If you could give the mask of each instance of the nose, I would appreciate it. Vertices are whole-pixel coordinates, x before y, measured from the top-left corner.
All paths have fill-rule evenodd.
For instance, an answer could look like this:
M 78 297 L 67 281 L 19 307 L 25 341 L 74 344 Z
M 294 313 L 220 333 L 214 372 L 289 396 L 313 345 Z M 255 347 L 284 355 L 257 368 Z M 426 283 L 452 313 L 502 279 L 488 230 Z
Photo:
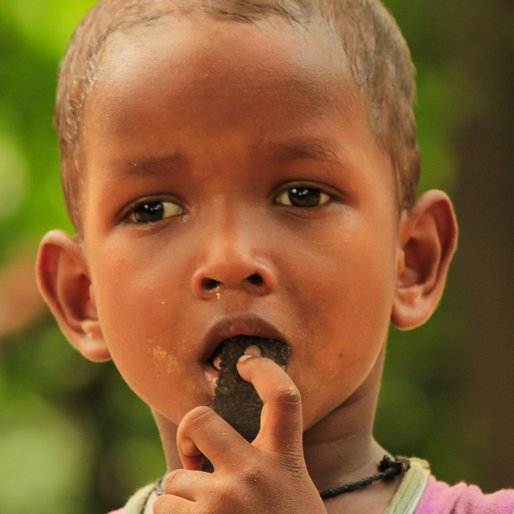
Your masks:
M 275 290 L 277 283 L 277 275 L 270 261 L 259 253 L 258 244 L 252 245 L 248 237 L 237 237 L 233 234 L 212 234 L 205 244 L 206 248 L 205 257 L 193 274 L 192 279 L 192 288 L 194 295 L 201 299 L 212 299 L 226 291 L 233 290 L 243 291 L 247 294 L 256 295 L 266 295 Z

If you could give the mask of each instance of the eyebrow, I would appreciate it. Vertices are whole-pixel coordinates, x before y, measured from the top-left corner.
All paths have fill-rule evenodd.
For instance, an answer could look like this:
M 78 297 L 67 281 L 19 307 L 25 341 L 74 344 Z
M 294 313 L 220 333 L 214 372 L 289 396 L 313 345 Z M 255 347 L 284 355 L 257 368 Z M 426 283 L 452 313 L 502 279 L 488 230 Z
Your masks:
M 276 154 L 279 158 L 290 159 L 310 159 L 327 161 L 341 165 L 343 165 L 340 158 L 334 148 L 337 146 L 335 142 L 329 139 L 293 139 L 293 140 L 275 143 L 270 144 L 271 153 Z
M 172 153 L 167 155 L 156 157 L 141 158 L 128 160 L 122 159 L 113 163 L 113 168 L 116 173 L 124 177 L 128 176 L 147 175 L 159 175 L 166 171 L 182 169 L 186 163 L 184 156 L 178 153 Z
M 284 141 L 270 142 L 265 145 L 270 155 L 281 160 L 311 159 L 320 161 L 327 161 L 345 167 L 337 153 L 334 149 L 337 145 L 336 141 L 329 139 L 310 139 L 298 138 Z M 183 170 L 187 165 L 187 160 L 182 153 L 172 153 L 157 157 L 145 157 L 131 160 L 123 159 L 118 160 L 113 163 L 113 170 L 122 177 L 137 176 L 156 176 L 166 172 Z

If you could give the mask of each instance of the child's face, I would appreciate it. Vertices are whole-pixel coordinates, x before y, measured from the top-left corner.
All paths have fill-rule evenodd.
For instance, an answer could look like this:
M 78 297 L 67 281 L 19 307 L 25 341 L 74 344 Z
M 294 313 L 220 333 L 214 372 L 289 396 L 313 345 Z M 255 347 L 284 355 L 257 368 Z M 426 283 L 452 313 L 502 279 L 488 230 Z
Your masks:
M 208 361 L 220 340 L 240 333 L 284 339 L 293 350 L 288 371 L 302 393 L 306 428 L 312 426 L 364 386 L 377 371 L 376 363 L 386 337 L 396 283 L 398 216 L 393 174 L 387 155 L 379 149 L 367 124 L 367 115 L 342 64 L 342 52 L 315 30 L 305 34 L 281 22 L 252 24 L 178 19 L 135 29 L 111 41 L 102 57 L 98 79 L 86 105 L 83 144 L 85 172 L 83 221 L 85 253 L 92 282 L 92 294 L 110 354 L 129 385 L 154 409 L 176 424 L 193 406 L 212 404 L 214 369 Z

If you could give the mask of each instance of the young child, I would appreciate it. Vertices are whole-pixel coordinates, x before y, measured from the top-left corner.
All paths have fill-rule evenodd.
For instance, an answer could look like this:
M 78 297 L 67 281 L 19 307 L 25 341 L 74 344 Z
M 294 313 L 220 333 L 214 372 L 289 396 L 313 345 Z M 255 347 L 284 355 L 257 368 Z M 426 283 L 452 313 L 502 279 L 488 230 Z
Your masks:
M 514 491 L 483 495 L 476 486 L 448 486 L 432 478 L 423 460 L 382 460 L 387 453 L 373 438 L 373 421 L 380 385 L 389 322 L 406 331 L 426 322 L 440 300 L 457 239 L 457 227 L 451 201 L 442 191 L 431 190 L 416 198 L 419 164 L 412 107 L 414 95 L 413 69 L 407 47 L 394 22 L 377 0 L 274 1 L 270 0 L 103 0 L 88 14 L 76 32 L 62 66 L 56 116 L 62 154 L 62 171 L 66 200 L 77 236 L 53 230 L 41 242 L 37 273 L 41 291 L 67 337 L 82 354 L 95 362 L 112 359 L 129 386 L 150 406 L 161 436 L 169 472 L 163 480 L 138 492 L 119 513 L 346 513 L 478 513 L 513 514 Z M 277 339 L 289 345 L 290 359 L 286 371 L 251 345 L 238 363 L 239 374 L 254 386 L 264 404 L 259 435 L 250 444 L 211 409 L 218 373 L 217 353 L 221 342 L 238 335 Z M 214 473 L 202 471 L 203 455 L 213 463 Z

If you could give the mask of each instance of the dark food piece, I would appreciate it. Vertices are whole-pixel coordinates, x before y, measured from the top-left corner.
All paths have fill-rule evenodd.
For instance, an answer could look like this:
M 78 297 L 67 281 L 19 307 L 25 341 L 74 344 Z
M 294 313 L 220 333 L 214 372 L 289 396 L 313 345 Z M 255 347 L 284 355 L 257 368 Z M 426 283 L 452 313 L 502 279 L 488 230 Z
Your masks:
M 254 345 L 259 347 L 263 356 L 272 359 L 280 365 L 286 366 L 289 355 L 289 347 L 282 342 L 271 339 L 267 339 L 256 337 L 240 336 L 226 340 L 223 344 L 221 355 L 221 369 L 219 373 L 218 382 L 213 404 L 213 409 L 228 422 L 246 439 L 251 442 L 256 436 L 260 427 L 260 415 L 262 407 L 262 402 L 252 385 L 241 378 L 236 367 L 238 360 L 244 353 L 248 346 Z
M 213 409 L 245 438 L 250 442 L 254 440 L 260 429 L 260 417 L 263 404 L 252 385 L 241 378 L 236 367 L 238 360 L 244 353 L 247 347 L 254 345 L 260 348 L 262 355 L 273 360 L 282 366 L 286 366 L 290 353 L 290 349 L 285 343 L 276 340 L 249 336 L 238 336 L 227 340 L 222 344 L 221 355 L 221 369 L 219 374 L 216 392 L 213 403 Z M 206 460 L 204 470 L 212 470 L 212 465 Z

